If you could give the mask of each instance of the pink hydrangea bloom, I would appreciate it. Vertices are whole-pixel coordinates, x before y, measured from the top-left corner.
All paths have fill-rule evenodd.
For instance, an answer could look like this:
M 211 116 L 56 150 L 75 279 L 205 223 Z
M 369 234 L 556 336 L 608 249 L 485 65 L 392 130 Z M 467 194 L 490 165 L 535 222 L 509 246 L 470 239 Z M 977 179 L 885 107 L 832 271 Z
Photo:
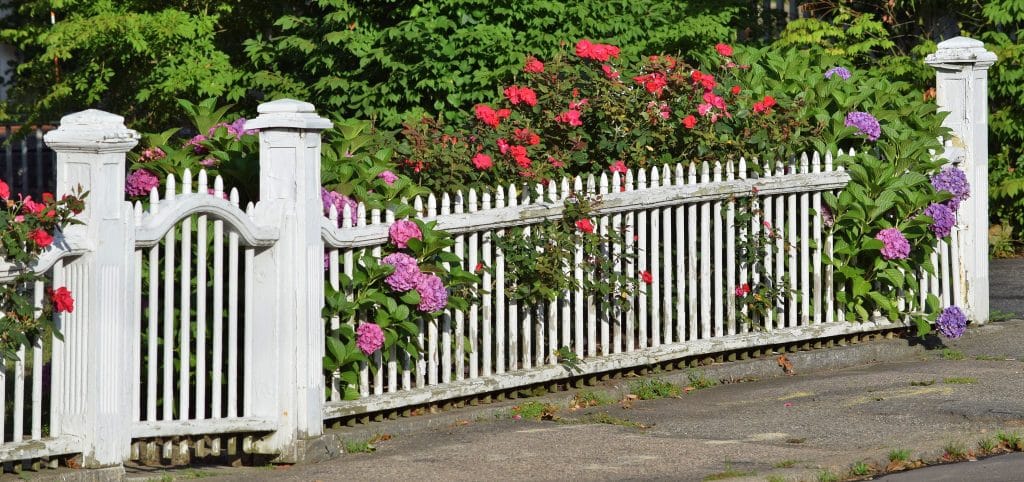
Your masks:
M 397 180 L 398 180 L 398 176 L 390 170 L 385 170 L 378 175 L 378 178 L 382 179 L 386 184 L 391 185 Z
M 201 143 L 207 140 L 207 137 L 201 134 L 198 134 L 186 142 L 185 146 L 192 146 L 193 150 L 196 154 L 206 154 L 209 150 Z
M 908 241 L 898 228 L 893 227 L 882 230 L 874 237 L 883 242 L 884 245 L 881 251 L 882 256 L 887 260 L 898 259 L 904 259 L 908 257 L 910 252 L 910 246 Z
M 423 275 L 420 270 L 416 259 L 404 253 L 394 253 L 383 258 L 382 263 L 393 266 L 395 268 L 394 272 L 385 278 L 385 282 L 395 291 L 404 292 L 415 288 Z
M 422 240 L 422 233 L 417 224 L 410 220 L 397 220 L 389 229 L 390 240 L 399 248 L 407 248 L 408 240 L 413 238 Z
M 416 287 L 416 291 L 420 294 L 421 300 L 418 306 L 418 310 L 426 312 L 432 312 L 440 310 L 446 307 L 448 299 L 448 294 L 442 280 L 435 274 L 423 274 L 420 279 Z
M 360 323 L 356 330 L 356 342 L 357 346 L 364 354 L 369 355 L 380 349 L 384 344 L 384 337 L 383 330 L 377 325 L 373 323 Z
M 126 177 L 125 192 L 130 196 L 147 196 L 152 189 L 159 185 L 159 180 L 156 175 L 145 169 L 139 169 L 131 173 Z
M 321 197 L 323 206 L 324 214 L 329 215 L 332 205 L 338 214 L 338 226 L 341 226 L 346 208 L 351 217 L 353 225 L 357 224 L 358 203 L 354 200 L 340 193 L 321 188 Z

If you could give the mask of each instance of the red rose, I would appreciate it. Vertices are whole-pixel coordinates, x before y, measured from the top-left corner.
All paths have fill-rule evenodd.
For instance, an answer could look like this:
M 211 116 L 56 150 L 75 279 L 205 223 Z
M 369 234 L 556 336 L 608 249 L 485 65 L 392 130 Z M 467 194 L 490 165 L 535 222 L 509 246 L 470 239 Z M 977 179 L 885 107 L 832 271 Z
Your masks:
M 682 119 L 682 122 L 687 129 L 692 129 L 696 126 L 697 122 L 697 121 L 696 117 L 692 115 L 688 115 L 686 118 Z
M 653 278 L 652 274 L 648 271 L 641 271 L 640 273 L 640 277 L 641 279 L 644 283 L 649 285 L 653 283 Z
M 603 64 L 602 69 L 607 79 L 614 80 L 620 78 L 620 73 L 609 65 L 607 64 Z
M 73 311 L 74 307 L 74 300 L 71 295 L 71 292 L 65 287 L 60 287 L 51 293 L 51 299 L 55 311 L 69 313 Z
M 489 169 L 493 165 L 491 157 L 485 154 L 481 153 L 477 153 L 472 159 L 473 164 L 477 169 L 482 170 Z
M 9 199 L 10 194 L 10 190 L 9 185 L 2 180 L 0 180 L 0 198 L 5 199 Z
M 735 288 L 735 295 L 738 297 L 742 297 L 746 295 L 751 291 L 750 287 L 748 283 L 743 283 Z
M 529 73 L 540 73 L 544 72 L 544 64 L 534 57 L 529 55 L 526 60 L 524 68 L 524 72 Z
M 475 107 L 475 115 L 478 120 L 491 127 L 497 127 L 500 123 L 500 118 L 497 112 L 489 106 L 485 104 L 480 104 Z
M 625 174 L 628 170 L 627 166 L 625 164 L 622 160 L 618 160 L 612 164 L 609 168 L 610 172 L 615 173 L 617 172 L 621 174 Z
M 52 244 L 53 240 L 52 236 L 43 229 L 38 228 L 29 233 L 29 237 L 40 247 L 46 248 Z
M 729 57 L 733 55 L 733 48 L 729 45 L 722 43 L 718 43 L 715 47 L 716 51 L 722 56 Z
M 740 93 L 741 89 L 738 85 L 736 85 L 731 88 L 731 92 L 733 95 L 737 95 Z
M 589 234 L 594 232 L 594 227 L 592 223 L 589 219 L 581 219 L 576 221 L 575 225 L 579 230 Z

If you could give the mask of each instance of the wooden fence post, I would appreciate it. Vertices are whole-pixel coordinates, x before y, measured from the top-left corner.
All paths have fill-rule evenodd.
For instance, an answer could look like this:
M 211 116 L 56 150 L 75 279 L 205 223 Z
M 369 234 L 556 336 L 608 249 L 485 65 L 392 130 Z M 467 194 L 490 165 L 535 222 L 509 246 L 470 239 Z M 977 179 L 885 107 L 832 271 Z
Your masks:
M 59 128 L 45 135 L 45 141 L 56 153 L 57 197 L 75 193 L 79 187 L 89 192 L 84 209 L 77 217 L 83 224 L 66 227 L 65 236 L 84 242 L 86 253 L 67 262 L 63 269 L 55 271 L 57 282 L 67 287 L 75 300 L 74 312 L 63 314 L 59 323 L 65 341 L 55 343 L 52 410 L 59 412 L 59 423 L 50 429 L 56 434 L 78 436 L 82 441 L 83 466 L 90 468 L 119 466 L 129 458 L 132 403 L 136 380 L 132 379 L 132 336 L 138 334 L 138 327 L 132 327 L 133 297 L 129 296 L 136 273 L 132 259 L 135 233 L 132 208 L 125 200 L 125 153 L 137 145 L 139 134 L 123 126 L 123 117 L 97 110 L 88 110 L 63 117 Z
M 957 247 L 960 259 L 959 272 L 955 273 L 960 289 L 954 295 L 955 304 L 961 307 L 974 323 L 983 324 L 989 320 L 988 225 L 988 128 L 987 89 L 988 69 L 997 59 L 995 54 L 985 49 L 982 41 L 961 37 L 939 42 L 937 51 L 926 58 L 925 62 L 936 69 L 936 99 L 940 110 L 950 112 L 943 124 L 952 129 L 954 135 L 952 152 L 946 152 L 947 156 L 965 172 L 971 189 L 971 195 L 961 206 L 958 215 L 959 242 Z
M 278 420 L 278 431 L 255 445 L 260 452 L 278 453 L 280 462 L 312 461 L 333 456 L 337 449 L 323 436 L 324 379 L 322 369 L 325 332 L 322 318 L 324 277 L 323 270 L 324 247 L 321 232 L 323 214 L 320 190 L 320 131 L 331 127 L 331 121 L 318 116 L 312 104 L 288 99 L 261 104 L 258 108 L 259 116 L 247 122 L 245 129 L 260 129 L 260 197 L 256 209 L 256 223 L 280 227 L 281 239 L 272 247 L 256 255 L 255 263 L 255 299 L 258 304 L 248 329 L 254 330 L 253 359 L 246 362 L 258 364 L 249 368 L 254 377 L 246 382 L 246 400 L 252 404 L 252 415 L 273 417 Z

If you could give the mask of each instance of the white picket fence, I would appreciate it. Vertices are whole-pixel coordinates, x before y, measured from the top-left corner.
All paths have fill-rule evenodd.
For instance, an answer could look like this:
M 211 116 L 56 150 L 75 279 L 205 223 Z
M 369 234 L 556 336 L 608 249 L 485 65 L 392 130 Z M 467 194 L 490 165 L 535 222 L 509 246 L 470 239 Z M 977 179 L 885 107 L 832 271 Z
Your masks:
M 562 380 L 574 375 L 556 362 L 554 351 L 566 346 L 581 359 L 582 375 L 653 365 L 702 354 L 791 343 L 886 328 L 889 322 L 868 319 L 846 324 L 835 306 L 830 268 L 822 261 L 832 247 L 820 210 L 822 192 L 840 190 L 848 179 L 828 155 L 813 154 L 778 166 L 724 165 L 677 166 L 561 181 L 519 193 L 513 185 L 490 192 L 449 193 L 413 201 L 422 216 L 455 235 L 453 250 L 470 270 L 479 262 L 492 268 L 482 273 L 484 293 L 466 312 L 453 311 L 420 327 L 423 352 L 419 358 L 379 357 L 361 372 L 358 401 L 324 397 L 335 380 L 322 369 L 325 330 L 348 320 L 322 320 L 325 282 L 338 288 L 341 273 L 350 273 L 359 249 L 379 254 L 394 214 L 360 208 L 357 213 L 324 216 L 320 196 L 320 132 L 331 125 L 310 104 L 285 99 L 264 104 L 246 127 L 260 129 L 260 201 L 243 209 L 218 178 L 211 185 L 206 172 L 169 179 L 163 195 L 153 191 L 147 205 L 124 202 L 125 154 L 139 139 L 118 116 L 94 110 L 69 115 L 45 139 L 57 154 L 57 197 L 80 186 L 89 192 L 81 225 L 69 226 L 34 268 L 74 293 L 76 310 L 55 320 L 64 338 L 46 340 L 0 368 L 0 463 L 54 463 L 57 457 L 79 453 L 82 467 L 116 467 L 131 459 L 183 458 L 241 450 L 277 456 L 280 461 L 302 460 L 305 448 L 324 440 L 324 421 Z M 635 255 L 618 267 L 630 278 L 649 271 L 654 282 L 641 285 L 629 311 L 611 311 L 591 293 L 575 290 L 541 306 L 522 306 L 507 296 L 507 265 L 495 239 L 508 230 L 559 218 L 569 193 L 600 195 L 593 217 L 600 232 L 625 231 L 623 252 Z M 964 308 L 973 322 L 987 321 L 986 198 L 977 186 L 986 186 L 985 72 L 994 58 L 973 40 L 953 39 L 928 61 L 937 68 L 939 105 L 954 112 L 946 120 L 961 142 L 946 154 L 966 172 L 976 194 L 965 202 L 952 239 L 935 253 L 936 276 L 918 273 L 922 289 L 906 296 L 935 296 Z M 738 320 L 735 286 L 759 281 L 749 267 L 735 262 L 736 243 L 769 229 L 782 231 L 764 261 L 775 284 L 787 280 L 791 294 L 755 330 Z M 756 186 L 762 216 L 737 226 L 735 198 L 750 195 Z M 0 266 L 0 283 L 13 279 L 12 267 Z M 39 300 L 45 285 L 32 286 Z
M 835 308 L 832 268 L 821 260 L 831 254 L 832 241 L 821 215 L 821 192 L 841 190 L 850 178 L 833 163 L 833 154 L 814 154 L 787 165 L 761 166 L 756 176 L 742 158 L 736 165 L 668 166 L 595 177 L 567 179 L 518 194 L 515 184 L 491 193 L 464 192 L 413 200 L 418 214 L 456 236 L 451 251 L 463 259 L 462 269 L 472 270 L 482 262 L 481 298 L 466 311 L 450 310 L 439 321 L 419 322 L 421 355 L 417 360 L 374 354 L 374 367 L 362 367 L 358 400 L 342 401 L 336 388 L 325 405 L 325 417 L 332 418 L 386 410 L 566 378 L 575 375 L 650 365 L 653 359 L 664 361 L 684 357 L 879 329 L 889 323 L 880 317 L 872 323 L 845 324 L 842 311 Z M 601 300 L 580 288 L 541 306 L 521 305 L 507 297 L 505 258 L 494 240 L 513 227 L 525 227 L 562 217 L 564 200 L 576 194 L 600 198 L 593 212 L 599 233 L 622 233 L 625 244 L 614 248 L 617 256 L 629 255 L 617 268 L 633 279 L 648 271 L 654 280 L 649 286 L 640 282 L 629 311 L 609 310 L 611 300 Z M 341 272 L 350 277 L 360 249 L 369 249 L 378 259 L 395 217 L 391 211 L 369 211 L 360 203 L 355 216 L 345 210 L 340 223 L 333 209 L 323 228 L 329 255 L 327 282 L 337 291 Z M 788 289 L 777 308 L 751 326 L 738 316 L 735 288 L 743 284 L 758 285 L 760 273 L 738 261 L 737 244 L 748 238 L 771 235 L 773 229 L 779 232 L 759 263 L 775 285 Z M 921 300 L 932 293 L 948 307 L 957 289 L 949 267 L 957 261 L 956 247 L 941 240 L 933 260 L 942 276 L 918 273 Z M 755 194 L 757 215 L 748 224 L 736 225 L 736 198 Z M 584 362 L 579 373 L 560 368 L 555 352 L 566 346 Z M 583 251 L 577 248 L 573 276 L 583 285 Z M 448 389 L 439 397 L 438 384 Z

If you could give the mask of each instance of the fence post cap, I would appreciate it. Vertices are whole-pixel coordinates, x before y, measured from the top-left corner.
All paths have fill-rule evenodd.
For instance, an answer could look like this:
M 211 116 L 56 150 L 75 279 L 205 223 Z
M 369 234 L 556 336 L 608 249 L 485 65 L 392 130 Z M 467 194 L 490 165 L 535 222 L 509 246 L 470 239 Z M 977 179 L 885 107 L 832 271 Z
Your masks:
M 984 43 L 978 40 L 959 36 L 939 43 L 936 52 L 927 56 L 925 62 L 930 65 L 936 66 L 944 64 L 976 64 L 980 67 L 988 67 L 997 60 L 996 54 L 985 49 Z
M 45 135 L 44 140 L 48 146 L 58 151 L 63 150 L 83 149 L 100 152 L 126 152 L 136 145 L 140 137 L 139 133 L 126 127 L 122 116 L 95 109 L 89 109 L 63 116 L 57 129 L 49 132 Z
M 317 130 L 329 129 L 332 125 L 331 121 L 318 115 L 313 104 L 292 99 L 280 99 L 258 105 L 257 111 L 260 116 L 245 123 L 245 129 L 290 128 Z

